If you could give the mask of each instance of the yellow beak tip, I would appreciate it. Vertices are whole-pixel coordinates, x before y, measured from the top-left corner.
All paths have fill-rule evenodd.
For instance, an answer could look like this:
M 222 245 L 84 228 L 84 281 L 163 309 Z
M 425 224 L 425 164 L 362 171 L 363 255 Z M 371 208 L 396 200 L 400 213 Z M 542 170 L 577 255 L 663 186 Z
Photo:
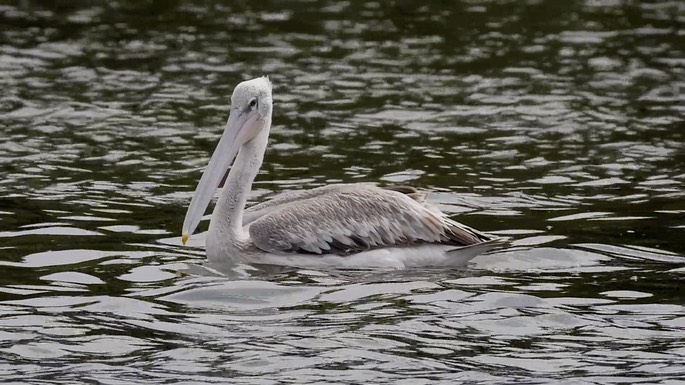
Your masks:
M 183 245 L 187 244 L 186 243 L 189 238 L 189 234 L 187 233 L 183 233 L 182 236 L 181 240 Z

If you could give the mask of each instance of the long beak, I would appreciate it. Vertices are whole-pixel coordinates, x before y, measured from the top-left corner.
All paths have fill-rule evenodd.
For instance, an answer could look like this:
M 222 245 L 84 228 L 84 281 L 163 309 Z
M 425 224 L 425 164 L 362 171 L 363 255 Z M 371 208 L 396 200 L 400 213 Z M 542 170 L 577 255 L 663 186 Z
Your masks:
M 184 220 L 182 231 L 182 241 L 184 245 L 198 225 L 207 207 L 227 170 L 237 155 L 242 145 L 255 137 L 263 125 L 263 121 L 255 111 L 243 112 L 236 108 L 231 111 L 230 115 L 223 134 L 197 186 Z

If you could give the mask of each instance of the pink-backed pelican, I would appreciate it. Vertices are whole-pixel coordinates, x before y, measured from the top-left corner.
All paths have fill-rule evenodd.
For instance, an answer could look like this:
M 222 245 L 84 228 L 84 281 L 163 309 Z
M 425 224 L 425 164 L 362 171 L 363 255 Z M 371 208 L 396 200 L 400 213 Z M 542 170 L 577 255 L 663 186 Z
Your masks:
M 222 136 L 199 182 L 185 217 L 182 232 L 183 245 L 195 230 L 227 171 L 231 168 L 212 214 L 206 239 L 206 253 L 211 262 L 283 265 L 302 267 L 374 267 L 461 266 L 477 255 L 506 243 L 502 238 L 487 235 L 450 219 L 425 201 L 425 194 L 409 187 L 382 188 L 369 183 L 337 184 L 285 195 L 244 209 L 253 182 L 261 166 L 268 140 L 273 112 L 272 85 L 268 77 L 260 77 L 237 84 L 231 98 L 231 111 Z

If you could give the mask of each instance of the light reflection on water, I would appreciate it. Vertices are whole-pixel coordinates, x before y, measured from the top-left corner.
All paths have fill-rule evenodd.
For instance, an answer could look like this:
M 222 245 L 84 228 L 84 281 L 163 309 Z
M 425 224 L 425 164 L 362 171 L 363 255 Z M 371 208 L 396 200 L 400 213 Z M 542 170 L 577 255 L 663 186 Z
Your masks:
M 0 273 L 0 371 L 5 382 L 220 383 L 230 380 L 248 383 L 432 383 L 555 382 L 570 378 L 589 383 L 664 382 L 685 377 L 685 309 L 679 283 L 685 270 L 683 230 L 683 56 L 675 43 L 684 8 L 677 2 L 641 4 L 589 2 L 547 5 L 503 2 L 453 6 L 334 2 L 228 5 L 181 2 L 141 4 L 122 1 L 99 7 L 89 3 L 41 8 L 30 2 L 0 8 L 0 89 Z M 417 185 L 435 190 L 430 198 L 445 211 L 471 226 L 514 238 L 513 248 L 476 258 L 467 270 L 352 271 L 256 270 L 246 265 L 232 271 L 204 265 L 202 233 L 191 239 L 193 247 L 181 248 L 177 234 L 196 182 L 219 136 L 231 90 L 240 79 L 270 73 L 275 85 L 275 116 L 271 142 L 250 202 L 260 201 L 280 193 L 338 182 L 368 181 Z

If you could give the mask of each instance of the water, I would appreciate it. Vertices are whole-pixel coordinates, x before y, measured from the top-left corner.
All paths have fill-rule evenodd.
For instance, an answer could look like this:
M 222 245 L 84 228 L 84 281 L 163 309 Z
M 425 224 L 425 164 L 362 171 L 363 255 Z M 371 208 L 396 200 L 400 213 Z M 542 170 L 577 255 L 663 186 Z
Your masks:
M 681 42 L 685 9 L 680 2 L 587 1 L 583 2 L 465 2 L 447 8 L 442 4 L 312 1 L 248 2 L 233 6 L 218 2 L 56 2 L 50 6 L 27 0 L 0 8 L 0 377 L 4 383 L 377 383 L 675 383 L 685 377 L 684 216 L 685 151 L 683 134 L 685 63 Z M 269 73 L 275 85 L 275 116 L 270 145 L 251 200 L 257 202 L 279 193 L 337 182 L 376 181 L 430 188 L 432 201 L 459 220 L 483 230 L 514 237 L 515 248 L 477 258 L 466 270 L 346 271 L 258 271 L 245 267 L 222 277 L 207 274 L 201 249 L 180 247 L 179 233 L 186 206 L 226 120 L 230 93 L 240 80 Z

